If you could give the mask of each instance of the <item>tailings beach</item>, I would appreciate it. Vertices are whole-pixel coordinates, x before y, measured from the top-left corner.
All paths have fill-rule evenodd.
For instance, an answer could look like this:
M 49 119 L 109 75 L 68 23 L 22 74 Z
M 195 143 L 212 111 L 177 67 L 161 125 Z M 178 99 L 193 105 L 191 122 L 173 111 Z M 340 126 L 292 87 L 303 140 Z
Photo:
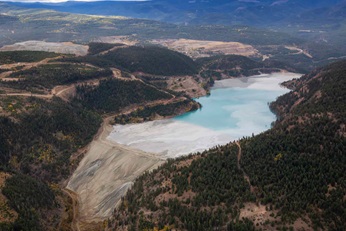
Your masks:
M 88 151 L 79 165 L 79 166 L 70 179 L 68 183 L 67 188 L 76 192 L 79 196 L 80 205 L 79 212 L 80 210 L 79 219 L 87 221 L 100 221 L 110 216 L 116 205 L 135 179 L 144 172 L 156 168 L 165 161 L 163 159 L 154 154 L 148 153 L 121 145 L 107 139 L 107 137 L 113 129 L 109 122 L 113 118 L 108 116 L 104 121 L 98 135 L 95 138 L 90 145 Z
M 121 198 L 131 186 L 133 181 L 144 172 L 154 169 L 163 163 L 168 158 L 173 158 L 193 152 L 202 151 L 217 145 L 222 145 L 242 137 L 260 133 L 270 128 L 270 124 L 276 119 L 274 114 L 269 110 L 268 103 L 275 100 L 279 96 L 289 91 L 289 90 L 280 86 L 281 82 L 300 77 L 302 75 L 291 73 L 274 73 L 274 74 L 216 81 L 210 96 L 197 99 L 202 105 L 202 109 L 173 118 L 143 123 L 111 126 L 110 122 L 113 117 L 105 118 L 98 134 L 90 144 L 87 152 L 69 181 L 67 188 L 79 194 L 79 219 L 86 221 L 101 221 L 109 217 Z

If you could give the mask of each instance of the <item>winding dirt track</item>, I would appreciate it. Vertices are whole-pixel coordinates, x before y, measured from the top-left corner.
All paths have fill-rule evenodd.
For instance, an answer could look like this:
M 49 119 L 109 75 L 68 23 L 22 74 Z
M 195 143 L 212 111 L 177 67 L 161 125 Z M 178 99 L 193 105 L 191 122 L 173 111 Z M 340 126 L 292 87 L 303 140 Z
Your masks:
M 249 185 L 251 193 L 255 193 L 255 189 L 252 185 L 250 181 L 250 178 L 249 177 L 241 166 L 240 163 L 240 162 L 242 155 L 242 151 L 241 146 L 239 142 L 240 141 L 236 141 L 235 143 L 238 147 L 237 164 L 238 169 L 242 171 L 243 173 L 244 178 L 247 182 Z
M 61 56 L 57 56 L 57 57 L 43 59 L 43 60 L 36 62 L 31 62 L 29 63 L 23 62 L 11 64 L 4 64 L 0 66 L 4 69 L 10 69 L 18 67 L 21 67 L 21 71 L 23 70 L 27 70 L 33 67 L 36 67 L 41 65 L 48 64 L 50 61 L 55 60 L 61 58 Z M 4 72 L 0 74 L 0 79 L 6 78 L 14 71 L 7 71 L 9 72 Z M 53 64 L 57 64 L 55 63 L 50 63 Z
M 77 194 L 70 190 L 65 188 L 65 190 L 63 187 L 62 191 L 68 195 L 71 199 L 72 200 L 73 212 L 73 218 L 71 224 L 71 230 L 74 231 L 80 231 L 79 225 L 79 221 L 78 216 L 79 218 L 78 203 L 79 203 L 78 196 Z
M 54 97 L 52 96 L 57 96 L 61 98 L 66 101 L 68 101 L 68 98 L 62 93 L 64 93 L 70 90 L 73 90 L 77 84 L 73 84 L 71 85 L 65 85 L 57 86 L 53 88 L 50 94 L 41 94 L 25 93 L 10 93 L 0 94 L 0 96 L 16 96 L 31 97 L 35 97 L 45 99 L 50 99 Z
M 59 97 L 65 101 L 69 101 L 72 95 L 74 95 L 76 86 L 83 84 L 90 84 L 97 85 L 99 81 L 107 78 L 97 78 L 99 79 L 94 79 L 82 81 L 67 85 L 60 85 L 56 86 L 51 90 L 49 94 L 35 94 L 28 92 L 10 93 L 6 93 L 0 94 L 0 96 L 15 96 L 34 97 L 46 99 L 50 99 L 55 96 Z M 165 102 L 180 101 L 184 97 L 176 98 L 176 96 L 168 92 L 158 88 L 141 80 L 141 79 L 137 78 L 133 75 L 131 75 L 131 78 L 125 78 L 121 76 L 121 71 L 115 68 L 112 68 L 113 76 L 111 77 L 126 81 L 139 81 L 143 84 L 154 88 L 159 91 L 169 95 L 173 98 Z M 50 61 L 60 57 L 56 57 L 54 58 L 48 58 L 36 63 L 25 63 L 25 67 L 21 70 L 31 69 L 29 68 L 34 67 L 44 64 L 46 64 Z M 13 81 L 18 81 L 18 79 L 6 78 L 14 71 L 5 72 L 0 74 L 0 80 L 8 81 L 7 80 Z M 146 106 L 157 105 L 154 100 Z M 95 66 L 84 64 L 88 66 L 94 67 Z M 12 64 L 15 66 L 18 64 Z
M 25 93 L 8 93 L 6 94 L 0 94 L 2 96 L 18 96 L 31 97 L 35 97 L 40 98 L 49 99 L 53 97 L 53 95 L 43 95 L 39 94 Z

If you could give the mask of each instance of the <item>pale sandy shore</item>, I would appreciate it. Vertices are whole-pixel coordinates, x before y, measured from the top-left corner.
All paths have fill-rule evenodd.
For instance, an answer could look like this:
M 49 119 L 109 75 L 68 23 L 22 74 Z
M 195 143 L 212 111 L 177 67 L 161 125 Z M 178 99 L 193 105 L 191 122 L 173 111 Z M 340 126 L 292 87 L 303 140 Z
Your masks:
M 171 119 L 166 120 L 152 121 L 139 124 L 119 125 L 114 126 L 114 130 L 109 134 L 109 140 L 112 140 L 124 145 L 137 149 L 158 154 L 162 158 L 173 158 L 192 153 L 200 152 L 217 145 L 221 145 L 226 144 L 235 138 L 228 134 L 223 132 L 214 131 L 210 129 L 200 126 L 178 121 Z
M 226 79 L 219 81 L 215 81 L 215 83 L 212 89 L 223 88 L 247 88 L 251 89 L 272 90 L 281 90 L 282 88 L 280 85 L 282 82 L 290 80 L 294 78 L 299 78 L 303 75 L 301 74 L 286 72 L 279 72 L 281 73 L 265 74 L 248 77 L 244 77 L 232 79 Z
M 156 155 L 131 148 L 118 144 L 107 139 L 107 137 L 113 129 L 109 124 L 110 118 L 107 118 L 103 124 L 98 137 L 91 143 L 88 151 L 68 182 L 67 188 L 75 192 L 79 195 L 79 219 L 85 221 L 101 221 L 109 217 L 119 201 L 135 179 L 146 171 L 152 170 L 162 164 L 164 160 Z
M 234 127 L 217 130 L 209 129 L 200 125 L 172 119 L 153 121 L 137 124 L 116 125 L 110 134 L 109 139 L 121 144 L 148 152 L 156 153 L 164 158 L 173 158 L 192 153 L 203 151 L 218 145 L 223 145 L 231 141 L 236 140 L 242 137 L 262 132 L 270 127 L 270 123 L 275 120 L 275 116 L 270 112 L 266 103 L 264 105 L 264 109 L 270 113 L 269 122 L 267 117 L 261 117 L 262 106 L 259 110 L 257 101 L 252 102 L 249 98 L 248 103 L 241 105 L 229 105 L 223 108 L 229 112 L 229 116 L 235 121 L 238 121 Z M 289 90 L 280 86 L 280 83 L 294 78 L 300 78 L 302 74 L 288 73 L 275 73 L 273 74 L 265 74 L 256 76 L 223 80 L 215 82 L 213 89 L 224 88 L 243 88 L 268 91 L 272 92 L 275 91 L 279 95 L 283 94 L 289 91 Z M 263 124 L 269 123 L 269 126 L 263 129 Z M 258 117 L 254 116 L 258 109 Z

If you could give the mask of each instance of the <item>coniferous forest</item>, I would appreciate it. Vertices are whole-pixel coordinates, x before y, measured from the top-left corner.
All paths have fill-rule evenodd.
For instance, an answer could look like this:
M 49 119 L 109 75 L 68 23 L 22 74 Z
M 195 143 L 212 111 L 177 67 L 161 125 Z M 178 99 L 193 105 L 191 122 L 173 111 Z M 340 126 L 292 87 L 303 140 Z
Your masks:
M 59 193 L 53 191 L 59 189 L 53 185 L 58 184 L 61 180 L 67 178 L 71 173 L 71 154 L 91 141 L 101 122 L 100 115 L 85 109 L 76 104 L 67 104 L 57 97 L 49 101 L 39 99 L 32 97 L 27 98 L 17 97 L 1 97 L 2 107 L 7 107 L 11 114 L 9 117 L 0 116 L 1 144 L 0 148 L 1 158 L 0 168 L 9 175 L 1 191 L 7 197 L 10 209 L 5 207 L 5 210 L 15 210 L 19 217 L 11 224 L 1 223 L 1 230 L 43 230 L 43 227 L 48 227 L 52 230 L 57 229 L 59 222 L 58 211 L 60 206 L 56 197 Z

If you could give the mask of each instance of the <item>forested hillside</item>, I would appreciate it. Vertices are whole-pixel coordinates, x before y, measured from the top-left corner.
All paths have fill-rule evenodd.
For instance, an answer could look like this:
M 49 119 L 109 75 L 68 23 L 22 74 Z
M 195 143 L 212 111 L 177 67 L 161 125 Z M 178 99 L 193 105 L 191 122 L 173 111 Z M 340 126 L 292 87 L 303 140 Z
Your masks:
M 51 52 L 31 51 L 8 51 L 6 52 L 0 52 L 0 64 L 9 64 L 19 62 L 35 62 L 43 60 L 43 59 L 56 57 L 60 54 L 58 54 Z
M 59 198 L 58 187 L 52 187 L 70 175 L 73 164 L 70 159 L 71 155 L 91 141 L 101 122 L 100 116 L 75 104 L 68 104 L 57 98 L 48 101 L 35 98 L 11 97 L 1 96 L 0 101 L 0 106 L 3 110 L 0 119 L 0 148 L 1 160 L 0 165 L 1 171 L 10 174 L 3 180 L 6 180 L 1 191 L 7 197 L 9 206 L 6 210 L 14 209 L 18 214 L 18 218 L 9 222 L 0 222 L 0 230 L 46 230 L 49 226 L 51 230 L 57 230 L 60 220 Z M 6 211 L 1 211 L 2 216 Z
M 155 46 L 129 46 L 118 44 L 90 43 L 89 55 L 84 57 L 64 58 L 59 61 L 76 62 L 86 62 L 101 67 L 116 67 L 128 72 L 142 72 L 155 75 L 164 75 L 168 76 L 179 75 L 191 75 L 197 73 L 197 65 L 192 59 L 185 55 L 168 49 Z
M 8 78 L 18 78 L 20 81 L 13 81 L 3 82 L 2 85 L 8 86 L 12 88 L 20 89 L 30 91 L 51 89 L 58 85 L 64 85 L 92 79 L 96 79 L 104 77 L 109 77 L 112 75 L 112 71 L 108 69 L 104 69 L 87 66 L 83 65 L 73 64 L 47 64 L 37 67 L 33 67 L 29 69 L 16 72 L 11 74 Z
M 169 50 L 164 48 L 154 47 L 142 47 L 133 46 L 126 48 L 120 48 L 114 51 L 106 53 L 104 57 L 108 60 L 110 60 L 131 71 L 132 72 L 139 71 L 151 74 L 162 75 L 182 75 L 195 74 L 197 71 L 195 64 L 192 59 L 180 53 Z
M 107 79 L 100 82 L 99 86 L 82 85 L 77 87 L 76 97 L 76 101 L 81 103 L 84 107 L 105 113 L 110 112 L 119 112 L 123 108 L 132 104 L 144 103 L 145 102 L 162 99 L 170 99 L 174 97 L 174 96 L 166 92 L 145 84 L 139 81 L 125 81 L 114 79 Z
M 346 203 L 345 199 L 346 191 L 346 181 L 344 173 L 346 169 L 346 160 L 345 156 L 346 148 L 345 118 L 346 114 L 344 99 L 346 92 L 346 62 L 342 61 L 317 70 L 297 81 L 294 92 L 284 95 L 271 105 L 272 109 L 277 112 L 280 118 L 273 130 L 252 139 L 246 139 L 241 142 L 243 149 L 243 156 L 242 163 L 253 184 L 259 188 L 256 194 L 264 203 L 273 205 L 275 209 L 279 209 L 282 222 L 292 222 L 299 217 L 307 218 L 311 221 L 311 226 L 317 229 L 342 230 L 346 222 Z
M 105 113 L 123 113 L 124 109 L 129 108 L 134 110 L 140 105 L 144 107 L 148 104 L 153 103 L 154 108 L 159 107 L 159 110 L 165 112 L 164 116 L 170 116 L 187 110 L 198 109 L 198 104 L 191 99 L 179 95 L 173 92 L 153 86 L 134 77 L 120 76 L 124 73 L 120 71 L 117 77 L 108 67 L 102 68 L 94 66 L 84 62 L 73 62 L 73 57 L 66 57 L 63 63 L 49 58 L 57 58 L 59 54 L 44 52 L 0 52 L 0 63 L 9 64 L 10 69 L 3 69 L 0 78 L 0 230 L 8 231 L 19 230 L 70 230 L 75 214 L 71 199 L 64 191 L 64 182 L 76 168 L 86 151 L 85 146 L 90 143 L 99 128 Z M 97 53 L 110 49 L 116 45 L 92 44 L 90 53 Z M 178 103 L 181 111 L 172 110 Z M 17 62 L 21 62 L 25 60 L 30 63 L 22 63 L 18 66 Z M 69 94 L 67 98 L 62 93 Z
M 138 230 L 148 229 L 209 230 L 213 229 L 224 230 L 290 230 L 299 228 L 321 230 L 344 230 L 346 222 L 346 181 L 345 177 L 346 167 L 346 113 L 344 100 L 346 95 L 346 60 L 316 70 L 291 84 L 295 90 L 277 99 L 271 106 L 280 118 L 270 130 L 254 137 L 243 138 L 237 143 L 231 143 L 225 146 L 213 148 L 203 153 L 169 161 L 158 169 L 139 178 L 124 198 L 120 208 L 115 211 L 113 219 L 109 226 L 109 230 Z
M 166 105 L 162 104 L 152 106 L 140 107 L 135 111 L 128 114 L 123 114 L 115 117 L 114 121 L 116 124 L 139 123 L 156 119 L 171 117 L 173 115 L 179 115 L 191 111 L 195 111 L 202 106 L 198 103 L 189 99 L 184 100 L 172 103 Z
M 269 60 L 262 61 L 258 60 L 254 60 L 244 56 L 236 55 L 224 55 L 220 56 L 215 56 L 204 58 L 200 58 L 196 60 L 197 64 L 202 68 L 201 76 L 205 78 L 208 77 L 212 77 L 218 79 L 232 77 L 249 76 L 254 75 L 258 75 L 262 73 L 266 73 L 279 72 L 282 70 L 286 70 L 292 72 L 298 72 L 302 71 L 282 62 L 275 61 Z

